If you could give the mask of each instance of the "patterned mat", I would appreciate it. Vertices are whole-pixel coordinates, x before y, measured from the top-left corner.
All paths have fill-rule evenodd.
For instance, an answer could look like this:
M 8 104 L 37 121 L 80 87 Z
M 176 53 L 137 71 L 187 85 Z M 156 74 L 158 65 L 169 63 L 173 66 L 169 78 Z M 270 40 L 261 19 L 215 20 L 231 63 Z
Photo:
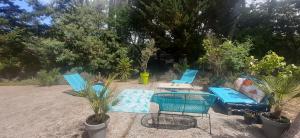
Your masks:
M 148 113 L 150 109 L 150 100 L 154 92 L 150 90 L 136 89 L 125 89 L 125 90 L 121 92 L 118 96 L 118 102 L 116 105 L 112 106 L 111 111 L 116 112 L 124 112 L 143 113 Z

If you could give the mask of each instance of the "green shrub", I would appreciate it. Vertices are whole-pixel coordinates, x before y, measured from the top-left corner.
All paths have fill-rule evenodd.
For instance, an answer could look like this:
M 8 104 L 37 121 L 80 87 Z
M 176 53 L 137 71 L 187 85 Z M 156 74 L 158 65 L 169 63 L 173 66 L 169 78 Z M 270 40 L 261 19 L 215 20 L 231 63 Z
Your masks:
M 236 42 L 232 42 L 228 40 L 224 42 L 221 46 L 222 51 L 224 55 L 224 62 L 227 69 L 232 71 L 237 72 L 244 69 L 247 65 L 245 64 L 247 59 L 248 56 L 249 58 L 249 53 L 250 49 L 252 46 L 252 42 L 249 38 L 248 40 L 242 43 Z
M 185 58 L 181 60 L 180 59 L 179 63 L 175 63 L 173 66 L 173 68 L 175 72 L 176 73 L 181 75 L 184 71 L 190 67 L 188 64 L 187 59 Z
M 37 78 L 39 82 L 40 85 L 43 86 L 49 86 L 53 85 L 58 84 L 59 76 L 60 76 L 59 69 L 56 68 L 50 71 L 42 70 L 37 73 Z
M 132 62 L 134 62 L 127 57 L 123 57 L 125 58 L 121 58 L 117 67 L 118 76 L 121 80 L 126 81 L 131 75 L 132 71 L 135 71 L 132 66 Z
M 258 76 L 258 77 L 274 75 L 273 76 L 289 77 L 290 76 L 297 75 L 297 71 L 299 70 L 299 67 L 298 67 L 293 64 L 289 64 L 289 65 L 285 62 L 285 58 L 278 55 L 275 52 L 269 51 L 267 55 L 266 55 L 260 60 L 258 60 L 253 57 L 252 57 L 250 62 L 249 63 L 250 70 L 252 74 Z
M 233 72 L 240 72 L 246 69 L 247 65 L 246 63 L 247 59 L 249 56 L 249 52 L 252 46 L 252 42 L 249 38 L 246 42 L 241 43 L 228 40 L 223 41 L 215 37 L 209 37 L 205 39 L 204 38 L 203 45 L 206 52 L 206 53 L 203 57 L 199 58 L 198 62 L 201 64 L 205 64 L 212 69 L 213 73 L 217 76 L 227 75 L 226 74 L 226 73 Z
M 224 77 L 213 75 L 215 76 L 212 76 L 209 80 L 208 85 L 211 86 L 222 86 L 226 83 L 226 79 Z
M 146 72 L 147 72 L 148 64 L 148 62 L 151 56 L 155 55 L 158 49 L 158 48 L 155 47 L 155 42 L 153 39 L 151 40 L 147 43 L 145 48 L 141 50 L 141 56 L 139 61 L 141 69 L 141 71 Z
M 286 62 L 284 61 L 284 57 L 278 56 L 275 52 L 269 51 L 267 55 L 266 55 L 260 60 L 255 63 L 252 63 L 251 69 L 253 74 L 258 75 L 277 75 L 280 70 L 283 70 L 286 65 Z
M 33 78 L 27 78 L 29 79 L 17 80 L 1 79 L 0 84 L 0 86 L 18 86 L 33 85 L 38 85 L 39 83 L 37 79 Z

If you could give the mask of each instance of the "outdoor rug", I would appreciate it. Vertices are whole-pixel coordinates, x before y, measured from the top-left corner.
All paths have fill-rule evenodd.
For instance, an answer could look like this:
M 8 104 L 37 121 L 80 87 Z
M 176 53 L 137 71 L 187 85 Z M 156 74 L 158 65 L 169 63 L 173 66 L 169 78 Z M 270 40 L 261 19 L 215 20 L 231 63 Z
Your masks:
M 117 96 L 118 100 L 117 104 L 111 107 L 111 111 L 114 112 L 125 112 L 142 113 L 148 113 L 150 109 L 150 100 L 154 92 L 150 90 L 136 89 L 125 89 Z

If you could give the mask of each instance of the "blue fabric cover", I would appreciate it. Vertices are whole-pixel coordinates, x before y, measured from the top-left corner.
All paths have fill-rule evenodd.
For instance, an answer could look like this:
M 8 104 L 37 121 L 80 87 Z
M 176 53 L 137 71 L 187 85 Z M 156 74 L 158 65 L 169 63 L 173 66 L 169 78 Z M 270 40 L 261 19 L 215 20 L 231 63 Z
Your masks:
M 191 84 L 195 78 L 198 71 L 199 70 L 195 70 L 187 69 L 182 76 L 180 80 L 173 80 L 170 82 L 175 83 L 182 83 Z
M 118 103 L 110 108 L 110 111 L 117 112 L 125 112 L 142 113 L 148 113 L 150 110 L 150 100 L 154 92 L 155 91 L 150 90 L 138 89 L 124 89 L 118 96 Z
M 227 103 L 246 104 L 259 104 L 256 101 L 239 92 L 235 90 L 230 88 L 220 87 L 209 87 L 209 91 L 216 95 L 223 103 Z
M 85 86 L 87 82 L 77 73 L 73 74 L 70 74 L 64 75 L 63 74 L 64 78 L 72 88 L 75 92 L 79 92 L 85 89 Z M 103 86 L 102 85 L 96 84 L 97 85 L 93 85 L 93 89 L 98 93 L 103 89 Z
M 161 93 L 157 93 L 152 96 L 151 101 L 157 103 L 159 106 L 159 111 L 178 112 L 197 113 L 201 113 L 206 114 L 211 106 L 214 104 L 216 98 L 217 97 L 212 94 L 200 92 L 165 92 Z

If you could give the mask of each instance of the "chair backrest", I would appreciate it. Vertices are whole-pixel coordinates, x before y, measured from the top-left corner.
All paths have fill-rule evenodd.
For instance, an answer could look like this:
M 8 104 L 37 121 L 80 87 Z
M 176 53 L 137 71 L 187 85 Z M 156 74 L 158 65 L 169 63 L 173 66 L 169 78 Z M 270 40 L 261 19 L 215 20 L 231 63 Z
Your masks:
M 188 83 L 192 83 L 195 78 L 198 71 L 199 70 L 195 70 L 187 69 L 182 76 L 180 80 L 185 81 Z
M 216 96 L 212 94 L 201 92 L 165 92 L 161 93 L 157 93 L 152 96 L 151 101 L 156 103 L 159 105 L 159 109 L 160 111 L 177 112 L 196 113 L 201 113 L 206 114 L 211 106 L 213 105 L 216 99 Z
M 84 90 L 86 83 L 86 81 L 77 73 L 73 74 L 70 74 L 64 75 L 63 74 L 64 78 L 72 88 L 74 91 L 78 92 Z

